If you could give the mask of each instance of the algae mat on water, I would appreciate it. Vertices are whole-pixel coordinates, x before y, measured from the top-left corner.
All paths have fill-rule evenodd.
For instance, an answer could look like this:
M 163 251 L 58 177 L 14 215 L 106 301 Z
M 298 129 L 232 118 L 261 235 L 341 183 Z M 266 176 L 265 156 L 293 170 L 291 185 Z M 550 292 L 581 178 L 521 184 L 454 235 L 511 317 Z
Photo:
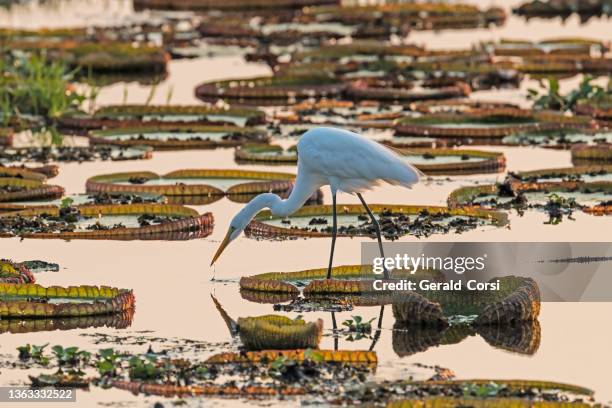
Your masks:
M 56 238 L 69 240 L 76 239 L 144 240 L 185 240 L 205 237 L 212 232 L 214 222 L 212 213 L 199 214 L 195 210 L 177 205 L 149 204 L 129 204 L 125 205 L 89 205 L 66 207 L 48 206 L 36 207 L 0 213 L 0 237 L 42 238 L 47 239 Z

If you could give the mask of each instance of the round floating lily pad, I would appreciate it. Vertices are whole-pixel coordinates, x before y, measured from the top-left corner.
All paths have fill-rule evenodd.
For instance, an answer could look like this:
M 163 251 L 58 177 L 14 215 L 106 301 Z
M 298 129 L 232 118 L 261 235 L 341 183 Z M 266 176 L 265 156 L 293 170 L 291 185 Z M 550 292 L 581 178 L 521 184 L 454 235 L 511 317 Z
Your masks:
M 90 133 L 90 141 L 94 144 L 124 146 L 139 146 L 146 145 L 158 150 L 203 149 L 218 147 L 234 147 L 246 143 L 266 143 L 269 138 L 260 130 L 246 127 L 226 126 L 201 126 L 179 125 L 161 125 L 152 127 L 140 127 L 104 130 L 95 130 Z
M 66 114 L 59 118 L 59 122 L 62 126 L 71 128 L 92 130 L 93 129 L 126 128 L 142 126 L 175 125 L 189 125 L 193 126 L 216 125 L 250 126 L 264 123 L 265 119 L 264 112 L 255 109 L 237 108 L 226 109 L 199 105 L 110 105 L 98 109 L 92 116 L 84 113 L 72 113 Z
M 589 145 L 579 145 L 572 147 L 571 153 L 572 157 L 572 163 L 575 165 L 598 163 L 612 163 L 612 144 L 606 143 L 607 144 Z
M 347 97 L 351 99 L 362 100 L 372 100 L 389 101 L 408 102 L 435 99 L 443 99 L 463 97 L 468 96 L 471 91 L 470 86 L 464 83 L 452 86 L 448 86 L 435 88 L 426 88 L 417 90 L 404 88 L 382 87 L 376 87 L 356 82 L 348 86 L 346 92 Z
M 21 178 L 0 178 L 0 202 L 7 202 L 26 201 L 42 199 L 49 199 L 60 198 L 64 194 L 64 190 L 61 186 L 47 185 L 38 180 L 25 179 Z
M 0 178 L 15 178 L 29 180 L 33 180 L 42 182 L 46 181 L 47 176 L 43 173 L 32 169 L 17 167 L 8 167 L 0 165 Z
M 397 152 L 407 157 L 408 161 L 420 170 L 427 174 L 446 175 L 498 172 L 505 170 L 505 158 L 504 153 L 473 150 L 444 149 L 440 148 L 435 149 L 413 147 L 404 149 L 396 149 Z M 278 164 L 297 163 L 297 151 L 295 147 L 285 150 L 277 145 L 245 145 L 236 149 L 235 158 L 238 162 L 273 163 Z
M 109 160 L 116 161 L 150 159 L 152 156 L 153 148 L 146 146 L 129 146 L 125 147 L 106 145 L 84 146 L 55 146 L 43 148 L 13 148 L 0 151 L 0 159 L 12 162 L 24 163 L 35 162 L 82 162 L 100 160 Z M 29 168 L 26 170 L 42 173 L 48 177 L 52 177 L 57 175 L 57 166 L 52 165 Z
M 221 99 L 253 104 L 271 102 L 276 104 L 280 101 L 288 101 L 312 98 L 334 97 L 341 94 L 347 86 L 338 80 L 325 75 L 310 76 L 289 76 L 261 77 L 220 81 L 202 84 L 196 88 L 196 96 L 205 101 L 214 101 Z
M 507 217 L 505 213 L 473 208 L 461 208 L 451 209 L 444 207 L 374 204 L 369 206 L 380 219 L 383 235 L 388 238 L 393 239 L 406 234 L 414 234 L 418 236 L 428 236 L 434 233 L 444 233 L 452 231 L 461 231 L 485 225 L 503 226 L 507 224 Z M 331 237 L 332 209 L 330 205 L 315 205 L 302 208 L 288 218 L 276 217 L 266 210 L 259 213 L 245 230 L 246 235 L 250 237 L 268 238 L 277 237 Z M 362 206 L 358 205 L 338 205 L 338 236 L 374 236 L 374 230 Z
M 396 126 L 396 136 L 422 136 L 448 138 L 500 139 L 509 136 L 523 134 L 532 134 L 556 132 L 563 130 L 576 130 L 587 129 L 592 126 L 591 119 L 587 117 L 570 117 L 559 114 L 509 108 L 489 109 L 473 110 L 468 113 L 456 114 L 435 114 L 406 118 L 399 121 Z
M 512 176 L 522 182 L 541 182 L 545 181 L 549 182 L 562 181 L 583 181 L 587 182 L 612 181 L 612 164 L 608 165 L 581 165 L 573 167 L 548 169 L 514 173 L 512 173 Z
M 27 318 L 78 317 L 101 315 L 107 315 L 124 312 L 134 308 L 135 304 L 134 294 L 131 290 L 114 288 L 106 286 L 76 286 L 64 287 L 54 286 L 46 287 L 36 284 L 20 284 L 0 283 L 0 316 L 3 320 L 14 318 L 22 319 Z
M 43 207 L 36 207 L 10 212 L 0 213 L 0 237 L 19 236 L 23 238 L 97 239 L 128 240 L 150 240 L 154 239 L 183 240 L 199 238 L 210 234 L 214 221 L 211 213 L 198 214 L 195 210 L 177 205 L 147 204 L 130 204 L 126 205 L 88 205 L 63 208 L 53 206 Z
M 294 174 L 274 172 L 237 170 L 191 169 L 193 170 L 179 170 L 160 176 L 151 172 L 141 172 L 119 173 L 96 176 L 89 179 L 86 185 L 87 193 L 150 193 L 166 195 L 172 201 L 177 199 L 187 203 L 203 203 L 207 201 L 213 201 L 225 195 L 230 197 L 268 192 L 286 192 L 292 188 L 295 178 Z
M 539 203 L 548 201 L 548 197 L 553 194 L 562 198 L 574 200 L 580 205 L 585 212 L 596 214 L 605 214 L 607 205 L 599 206 L 600 202 L 608 203 L 612 188 L 612 182 L 606 173 L 604 181 L 597 181 L 587 182 L 579 180 L 544 181 L 528 182 L 517 181 L 501 184 L 470 186 L 462 187 L 451 192 L 447 200 L 449 207 L 458 208 L 463 206 L 496 207 L 504 208 L 503 204 L 510 203 L 521 194 L 526 198 L 527 202 Z

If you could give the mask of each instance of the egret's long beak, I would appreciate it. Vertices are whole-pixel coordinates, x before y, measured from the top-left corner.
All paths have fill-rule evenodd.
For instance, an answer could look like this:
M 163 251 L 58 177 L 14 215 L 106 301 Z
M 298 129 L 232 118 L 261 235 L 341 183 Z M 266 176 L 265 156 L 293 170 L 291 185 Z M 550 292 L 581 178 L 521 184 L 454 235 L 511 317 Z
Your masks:
M 227 233 L 216 252 L 212 260 L 210 265 L 212 266 L 220 256 L 224 250 L 228 245 L 231 241 L 231 235 L 233 231 L 233 228 L 230 228 Z

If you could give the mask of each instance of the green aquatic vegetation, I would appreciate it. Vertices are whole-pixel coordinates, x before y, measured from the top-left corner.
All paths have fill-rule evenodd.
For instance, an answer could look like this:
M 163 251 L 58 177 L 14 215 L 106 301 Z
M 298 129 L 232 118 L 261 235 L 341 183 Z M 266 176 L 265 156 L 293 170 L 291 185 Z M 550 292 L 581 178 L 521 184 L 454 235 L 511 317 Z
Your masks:
M 151 355 L 145 355 L 143 356 L 133 356 L 128 360 L 129 368 L 129 375 L 130 379 L 147 380 L 153 380 L 161 378 L 164 372 L 157 366 L 157 360 L 155 356 Z
M 606 93 L 606 89 L 591 83 L 594 79 L 591 75 L 585 75 L 582 81 L 577 87 L 565 95 L 561 94 L 559 82 L 557 78 L 548 78 L 548 86 L 541 85 L 543 92 L 535 89 L 528 89 L 528 93 L 527 97 L 534 102 L 534 108 L 543 109 L 548 109 L 564 111 L 570 110 L 575 107 L 578 101 L 584 100 L 595 99 Z
M 0 107 L 3 120 L 6 121 L 12 117 L 24 114 L 39 115 L 55 118 L 68 110 L 76 109 L 87 99 L 85 95 L 73 89 L 71 82 L 74 78 L 76 71 L 68 71 L 66 65 L 59 61 L 49 62 L 43 55 L 32 55 L 27 57 L 13 59 L 9 58 L 0 59 L 0 64 L 3 74 L 0 78 Z
M 29 343 L 25 345 L 17 347 L 18 352 L 18 356 L 21 361 L 26 361 L 31 360 L 45 366 L 49 364 L 49 358 L 44 355 L 44 349 L 50 344 L 48 343 L 41 345 L 30 345 Z
M 88 364 L 92 356 L 90 352 L 84 350 L 80 350 L 77 346 L 63 348 L 60 344 L 52 347 L 52 351 L 58 363 L 58 366 L 72 366 L 79 367 Z
M 95 364 L 99 375 L 102 377 L 112 377 L 116 376 L 119 365 L 121 361 L 120 356 L 113 348 L 106 348 L 98 351 L 97 360 Z
M 363 320 L 362 316 L 352 316 L 352 319 L 348 319 L 343 322 L 342 325 L 345 326 L 350 334 L 348 339 L 353 340 L 353 334 L 356 336 L 354 340 L 358 340 L 370 334 L 372 329 L 372 323 L 375 319 L 374 317 L 368 321 Z

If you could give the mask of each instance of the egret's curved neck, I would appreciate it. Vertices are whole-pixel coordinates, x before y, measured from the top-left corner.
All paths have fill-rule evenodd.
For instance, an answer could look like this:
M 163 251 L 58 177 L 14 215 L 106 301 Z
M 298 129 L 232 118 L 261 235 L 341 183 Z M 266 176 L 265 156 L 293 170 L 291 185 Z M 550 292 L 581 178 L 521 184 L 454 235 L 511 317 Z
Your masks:
M 241 211 L 241 215 L 251 220 L 261 209 L 269 208 L 273 215 L 282 217 L 290 215 L 302 207 L 305 203 L 319 187 L 319 185 L 305 181 L 303 177 L 299 176 L 288 198 L 283 200 L 278 195 L 271 193 L 264 193 L 257 196 L 250 201 Z

